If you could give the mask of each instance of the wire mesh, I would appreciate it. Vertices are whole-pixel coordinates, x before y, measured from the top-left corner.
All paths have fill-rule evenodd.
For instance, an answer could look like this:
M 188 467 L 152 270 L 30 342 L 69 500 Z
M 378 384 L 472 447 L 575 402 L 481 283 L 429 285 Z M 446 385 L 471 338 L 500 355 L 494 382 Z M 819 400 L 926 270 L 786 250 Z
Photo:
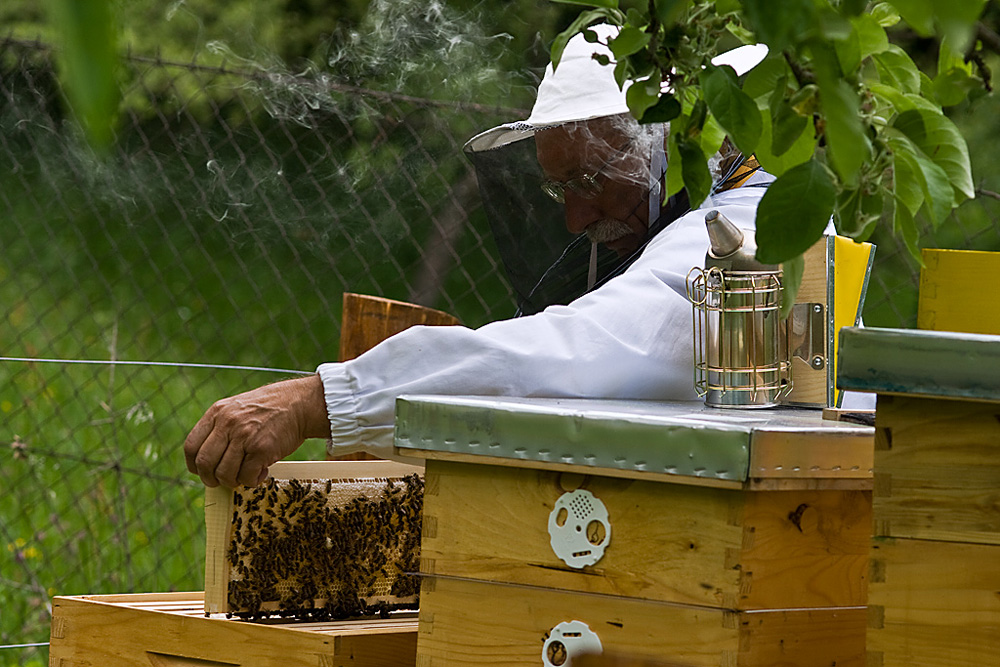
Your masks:
M 526 116 L 523 110 L 488 109 L 334 85 L 318 76 L 293 78 L 130 55 L 122 61 L 122 111 L 116 144 L 107 159 L 95 159 L 68 118 L 46 45 L 0 39 L 0 311 L 0 446 L 0 645 L 47 642 L 51 596 L 201 589 L 204 545 L 200 482 L 186 473 L 181 446 L 187 431 L 213 400 L 283 377 L 280 373 L 210 366 L 227 365 L 308 370 L 336 355 L 342 291 L 376 294 L 439 308 L 474 326 L 514 314 L 514 305 L 480 209 L 474 174 L 459 150 L 465 139 L 488 126 Z M 866 312 L 870 325 L 914 326 L 918 269 L 893 237 L 882 231 Z M 970 203 L 942 228 L 926 236 L 923 244 L 1000 251 L 995 199 Z M 23 360 L 40 358 L 195 362 L 206 367 L 84 365 Z M 44 646 L 0 650 L 0 664 L 39 664 L 48 661 Z M 301 458 L 322 457 L 322 444 L 301 449 Z M 998 191 L 990 176 L 980 186 Z
M 474 107 L 331 85 L 319 78 L 276 81 L 266 75 L 131 56 L 122 61 L 122 109 L 116 145 L 104 160 L 93 156 L 68 118 L 46 45 L 8 40 L 0 42 L 0 341 L 0 444 L 0 645 L 46 642 L 52 595 L 202 589 L 204 537 L 200 483 L 185 471 L 181 446 L 187 430 L 213 400 L 283 377 L 281 373 L 232 368 L 61 364 L 23 359 L 149 360 L 309 370 L 336 355 L 343 291 L 375 294 L 447 310 L 473 326 L 514 313 L 513 302 L 486 235 L 472 169 L 460 151 L 467 136 L 524 112 Z M 47 662 L 44 646 L 0 650 L 0 665 Z M 300 458 L 323 458 L 322 442 L 304 447 Z M 321 106 L 307 103 L 321 93 L 329 100 Z

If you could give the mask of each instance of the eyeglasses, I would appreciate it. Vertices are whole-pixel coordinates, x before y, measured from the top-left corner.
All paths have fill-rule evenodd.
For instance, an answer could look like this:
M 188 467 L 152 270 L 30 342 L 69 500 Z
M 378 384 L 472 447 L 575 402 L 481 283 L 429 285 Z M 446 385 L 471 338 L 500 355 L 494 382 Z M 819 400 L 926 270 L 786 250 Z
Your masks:
M 568 180 L 564 182 L 549 180 L 544 181 L 540 186 L 543 192 L 558 203 L 565 203 L 565 193 L 567 189 L 572 190 L 577 196 L 587 199 L 591 199 L 597 196 L 603 191 L 603 187 L 597 178 L 610 163 L 628 150 L 633 145 L 630 139 L 625 145 L 604 161 L 602 165 L 592 173 Z

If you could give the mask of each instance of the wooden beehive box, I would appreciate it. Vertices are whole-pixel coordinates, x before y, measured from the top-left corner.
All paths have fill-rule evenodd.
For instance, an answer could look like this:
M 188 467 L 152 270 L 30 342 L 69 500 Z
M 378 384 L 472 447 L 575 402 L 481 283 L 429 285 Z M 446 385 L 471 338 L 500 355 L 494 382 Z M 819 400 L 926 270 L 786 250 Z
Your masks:
M 279 462 L 270 467 L 270 478 L 259 487 L 230 489 L 224 487 L 206 488 L 205 510 L 207 531 L 205 611 L 259 619 L 272 616 L 295 617 L 305 620 L 341 619 L 417 607 L 420 526 L 423 488 L 420 468 L 388 461 Z
M 468 398 L 408 397 L 397 402 L 397 446 L 402 454 L 426 458 L 421 607 L 417 662 L 423 666 L 561 664 L 575 659 L 571 642 L 597 641 L 605 659 L 622 658 L 620 664 L 677 665 L 863 665 L 871 500 L 872 428 L 821 421 L 819 412 L 785 409 L 761 411 L 713 411 L 700 404 L 673 404 Z M 556 553 L 557 526 L 565 497 L 599 500 L 601 520 L 587 522 L 589 504 L 579 529 L 604 553 L 593 563 L 575 566 Z
M 1000 336 L 867 329 L 848 331 L 843 342 L 850 363 L 840 381 L 843 388 L 865 389 L 878 392 L 875 449 L 874 536 L 871 563 L 869 655 L 870 665 L 941 667 L 1000 664 L 1000 406 Z
M 134 667 L 138 665 L 157 667 L 394 667 L 414 665 L 417 622 L 414 614 L 396 614 L 394 618 L 314 623 L 278 622 L 259 624 L 227 619 L 222 614 L 205 618 L 203 593 L 198 592 L 58 597 L 53 599 L 50 653 L 50 666 L 55 667 Z

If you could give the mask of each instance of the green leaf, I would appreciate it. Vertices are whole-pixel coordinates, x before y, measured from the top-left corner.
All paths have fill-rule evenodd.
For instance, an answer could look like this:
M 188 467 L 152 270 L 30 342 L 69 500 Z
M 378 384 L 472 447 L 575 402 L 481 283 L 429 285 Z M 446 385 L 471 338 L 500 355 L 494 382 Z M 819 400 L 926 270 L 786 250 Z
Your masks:
M 690 5 L 690 0 L 654 0 L 654 7 L 657 19 L 661 24 L 668 25 L 672 25 Z
M 619 5 L 618 0 L 554 0 L 554 2 L 565 4 L 588 6 L 595 7 L 612 8 L 617 9 Z
M 901 18 L 898 12 L 890 2 L 880 2 L 873 6 L 870 14 L 882 28 L 886 28 L 895 26 L 899 22 Z
M 739 88 L 735 71 L 729 66 L 716 67 L 709 64 L 701 74 L 701 80 L 704 97 L 709 109 L 737 146 L 744 154 L 749 155 L 756 149 L 762 130 L 761 114 L 754 101 Z
M 821 237 L 832 215 L 835 201 L 836 189 L 829 173 L 823 165 L 814 159 L 795 167 L 776 179 L 768 188 L 759 204 L 756 222 L 757 259 L 765 263 L 772 264 L 783 262 L 803 253 Z
M 67 91 L 73 111 L 83 127 L 92 146 L 100 150 L 107 150 L 113 139 L 113 129 L 120 91 L 116 78 L 118 59 L 117 33 L 110 0 L 91 0 L 83 3 L 78 0 L 48 0 L 48 7 L 53 17 L 61 47 L 58 51 L 61 80 Z
M 779 106 L 772 123 L 771 152 L 776 157 L 784 155 L 795 143 L 806 130 L 809 120 L 795 111 L 788 103 L 782 102 Z
M 936 229 L 949 216 L 954 204 L 954 194 L 947 176 L 942 168 L 933 162 L 918 154 L 917 161 L 923 173 L 926 190 L 924 206 L 930 218 L 933 228 Z
M 836 42 L 846 40 L 852 36 L 852 27 L 850 22 L 847 18 L 827 7 L 822 7 L 817 15 L 820 29 L 820 34 L 824 39 Z
M 787 76 L 788 66 L 782 54 L 769 54 L 762 62 L 745 75 L 742 88 L 743 92 L 753 99 L 757 99 L 771 95 L 781 81 Z
M 715 5 L 716 11 L 719 15 L 739 11 L 740 7 L 740 3 L 739 0 L 716 0 Z
M 902 18 L 907 23 L 921 36 L 928 37 L 934 33 L 934 13 L 931 0 L 890 0 Z M 951 0 L 957 4 L 959 0 Z
M 893 219 L 893 226 L 894 234 L 898 237 L 902 237 L 906 247 L 910 254 L 920 266 L 924 266 L 919 247 L 919 229 L 912 214 L 908 210 L 905 206 L 897 206 L 895 209 L 895 215 Z
M 920 100 L 917 108 L 899 113 L 892 126 L 906 135 L 923 154 L 943 169 L 951 183 L 955 193 L 954 200 L 956 204 L 961 203 L 964 197 L 973 198 L 975 195 L 967 144 L 955 125 L 930 103 Z
M 657 104 L 660 96 L 660 83 L 658 79 L 644 79 L 646 80 L 634 81 L 626 91 L 626 103 L 630 111 L 635 118 L 639 119 L 643 118 L 647 110 Z
M 625 11 L 626 21 L 623 25 L 630 25 L 635 27 L 642 28 L 650 23 L 649 15 L 644 12 L 640 11 L 634 7 L 630 7 Z
M 743 0 L 743 6 L 746 18 L 761 42 L 766 43 L 773 52 L 779 53 L 792 44 L 801 40 L 804 35 L 815 32 L 817 28 L 816 3 L 812 0 L 782 0 L 778 11 L 773 0 Z
M 762 137 L 755 155 L 765 171 L 775 176 L 780 176 L 790 169 L 808 161 L 815 153 L 816 141 L 810 125 L 806 126 L 790 147 L 781 156 L 776 156 L 770 152 L 773 141 L 771 136 L 772 128 L 769 111 L 765 109 L 762 114 L 764 120 Z
M 887 49 L 873 56 L 874 63 L 881 82 L 886 85 L 892 86 L 906 93 L 918 93 L 920 89 L 920 82 L 919 71 L 913 61 L 902 49 L 895 45 L 890 45 Z
M 597 9 L 588 10 L 580 13 L 566 29 L 557 35 L 553 42 L 550 55 L 553 68 L 557 68 L 568 41 L 592 23 L 599 20 L 604 20 L 612 24 L 621 25 L 623 17 L 620 11 L 611 8 L 617 7 L 617 0 L 610 0 L 604 6 Z M 571 4 L 577 4 L 596 5 L 601 3 L 579 2 L 571 2 Z M 61 0 L 65 2 L 73 2 L 73 0 Z
M 820 110 L 819 97 L 819 87 L 814 84 L 807 84 L 801 88 L 790 98 L 789 103 L 796 112 L 806 117 L 811 117 Z
M 614 77 L 620 89 L 624 89 L 627 83 L 632 77 L 633 73 L 628 60 L 621 60 L 616 63 L 614 69 Z
M 851 19 L 852 26 L 859 39 L 862 60 L 874 54 L 881 53 L 889 48 L 888 37 L 884 29 L 873 16 L 866 14 Z
M 853 72 L 860 64 L 863 57 L 862 52 L 860 38 L 856 31 L 852 29 L 849 34 L 845 39 L 835 40 L 833 42 L 839 62 L 841 70 L 845 72 Z
M 888 143 L 893 153 L 893 180 L 894 194 L 899 203 L 906 207 L 912 216 L 923 206 L 926 188 L 923 171 L 917 161 L 917 150 L 905 136 L 893 137 L 887 132 Z
M 966 52 L 976 37 L 976 24 L 986 4 L 986 0 L 936 0 L 933 4 L 937 19 L 944 37 L 944 41 L 952 43 L 955 49 L 960 53 Z
M 921 98 L 926 98 L 924 101 L 932 99 L 934 95 L 934 89 L 933 82 L 925 72 L 921 71 L 919 72 L 920 84 L 920 89 L 917 95 Z M 939 105 L 933 105 L 936 112 L 937 111 L 941 111 Z M 908 97 L 913 94 L 907 93 Z
M 639 120 L 641 124 L 654 123 L 665 123 L 671 121 L 680 115 L 681 111 L 681 106 L 674 96 L 669 94 L 662 94 L 655 104 L 647 108 Z
M 672 196 L 684 188 L 684 176 L 682 170 L 682 161 L 677 143 L 677 138 L 680 134 L 680 132 L 671 131 L 668 142 L 668 154 L 666 178 L 665 198 Z
M 712 178 L 707 166 L 707 159 L 697 142 L 679 136 L 677 143 L 682 165 L 682 171 L 684 182 L 692 208 L 696 208 L 709 194 L 712 184 Z
M 849 186 L 856 184 L 859 170 L 870 152 L 870 143 L 864 131 L 859 114 L 860 101 L 854 90 L 843 80 L 820 80 L 820 97 L 825 125 L 827 149 L 832 163 L 841 180 Z
M 869 1 L 866 0 L 842 0 L 841 5 L 842 11 L 848 16 L 853 17 L 859 15 L 865 8 Z
M 782 319 L 787 318 L 794 306 L 804 273 L 805 267 L 804 255 L 801 254 L 782 262 L 782 295 L 780 315 Z
M 936 100 L 944 107 L 957 105 L 966 100 L 971 92 L 979 87 L 979 82 L 962 69 L 954 68 L 941 73 L 933 79 L 933 88 Z
M 946 37 L 941 40 L 939 45 L 937 66 L 939 74 L 954 68 L 962 69 L 964 71 L 971 74 L 973 71 L 971 63 L 966 62 L 964 49 L 956 48 L 954 40 Z
M 861 188 L 858 189 L 845 190 L 839 193 L 834 217 L 838 233 L 852 238 L 856 238 L 866 233 L 869 228 L 880 219 L 883 209 L 883 193 L 879 190 L 869 195 Z
M 895 87 L 877 82 L 872 82 L 867 85 L 869 90 L 880 100 L 889 105 L 897 112 L 903 111 L 915 108 L 915 105 L 909 100 L 908 96 Z
M 710 115 L 706 119 L 698 138 L 703 152 L 707 155 L 713 155 L 718 151 L 726 137 L 726 133 L 715 118 Z
M 620 60 L 645 48 L 651 39 L 651 35 L 637 28 L 630 26 L 625 26 L 620 31 L 618 35 L 609 41 L 609 47 L 616 59 Z

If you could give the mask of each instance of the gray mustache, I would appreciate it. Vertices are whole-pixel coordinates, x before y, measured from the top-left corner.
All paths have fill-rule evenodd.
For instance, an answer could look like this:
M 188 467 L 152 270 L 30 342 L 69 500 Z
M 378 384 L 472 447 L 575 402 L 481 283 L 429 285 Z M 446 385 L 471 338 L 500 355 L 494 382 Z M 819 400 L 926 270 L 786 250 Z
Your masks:
M 586 228 L 584 232 L 591 243 L 607 243 L 615 240 L 632 233 L 631 227 L 626 223 L 620 220 L 614 219 L 602 219 L 592 224 Z

